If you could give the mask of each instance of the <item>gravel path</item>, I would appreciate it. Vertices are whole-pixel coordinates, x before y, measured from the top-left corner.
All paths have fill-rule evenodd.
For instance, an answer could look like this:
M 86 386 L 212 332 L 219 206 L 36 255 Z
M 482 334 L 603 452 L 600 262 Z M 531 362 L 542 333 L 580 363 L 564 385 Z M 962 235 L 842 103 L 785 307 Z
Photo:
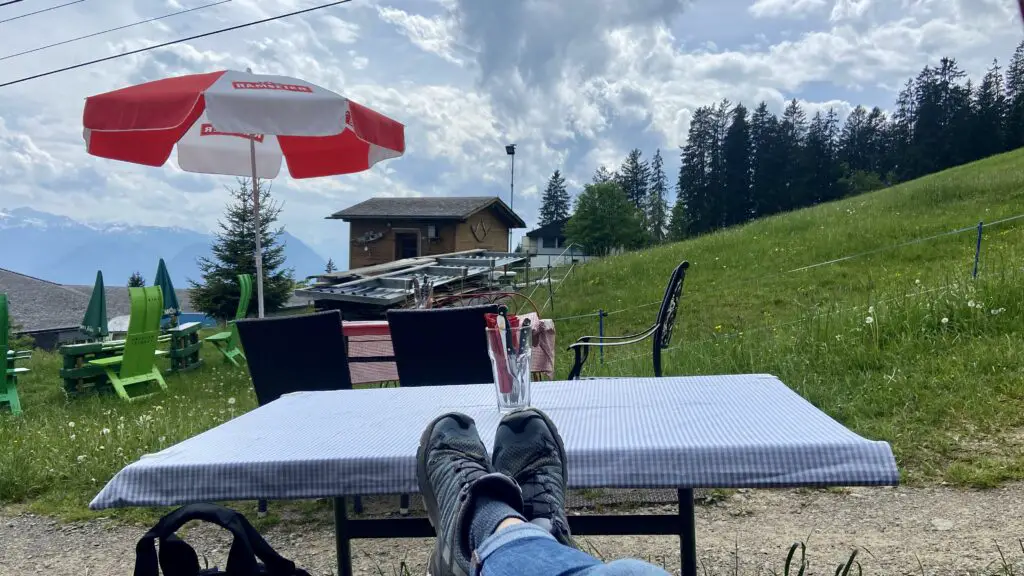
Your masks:
M 780 573 L 788 547 L 795 541 L 807 540 L 812 574 L 831 574 L 855 546 L 863 548 L 859 556 L 866 574 L 919 574 L 936 575 L 1000 573 L 998 545 L 1019 574 L 1024 570 L 1024 554 L 1017 539 L 1024 537 L 1024 483 L 978 492 L 946 488 L 851 489 L 844 491 L 755 491 L 736 493 L 723 502 L 697 508 L 698 553 L 708 574 L 735 574 L 737 555 L 740 575 Z M 145 529 L 102 520 L 65 524 L 46 517 L 0 511 L 0 575 L 45 573 L 54 576 L 111 576 L 132 574 L 135 544 Z M 303 523 L 286 521 L 266 531 L 266 537 L 277 550 L 315 575 L 334 574 L 333 532 L 325 520 Z M 396 576 L 403 561 L 414 575 L 422 573 L 430 543 L 426 540 L 364 540 L 353 543 L 356 573 Z M 585 544 L 606 559 L 629 556 L 651 560 L 678 574 L 678 539 L 670 537 L 590 537 Z M 189 530 L 185 537 L 199 552 L 222 565 L 229 542 L 218 529 L 201 527 Z M 671 513 L 672 506 L 646 508 L 652 512 Z

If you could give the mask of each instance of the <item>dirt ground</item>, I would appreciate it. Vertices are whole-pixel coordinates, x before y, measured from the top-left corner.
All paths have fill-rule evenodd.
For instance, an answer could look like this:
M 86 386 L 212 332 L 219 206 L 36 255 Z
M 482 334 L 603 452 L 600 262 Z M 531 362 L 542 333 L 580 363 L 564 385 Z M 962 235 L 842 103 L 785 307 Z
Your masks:
M 1000 547 L 1017 574 L 1024 570 L 1024 556 L 1018 538 L 1024 537 L 1024 483 L 996 489 L 973 491 L 941 487 L 923 488 L 861 488 L 842 491 L 748 491 L 731 494 L 723 500 L 697 508 L 698 553 L 706 574 L 781 574 L 787 550 L 794 541 L 807 541 L 812 574 L 832 574 L 857 546 L 865 574 L 913 574 L 942 575 L 965 574 L 1007 574 L 1000 565 Z M 55 576 L 110 576 L 131 574 L 134 566 L 134 545 L 145 530 L 104 520 L 67 524 L 45 517 L 0 511 L 0 575 L 45 574 Z M 315 575 L 336 574 L 333 533 L 328 523 L 301 524 L 285 521 L 265 531 L 266 538 L 278 551 Z M 356 574 L 398 575 L 403 562 L 414 575 L 422 572 L 431 544 L 428 540 L 363 540 L 352 543 Z M 669 537 L 587 537 L 584 546 L 607 560 L 630 556 L 652 561 L 673 573 L 679 573 L 678 538 Z M 199 552 L 222 566 L 229 540 L 217 528 L 200 527 L 188 531 L 185 537 Z M 644 508 L 649 513 L 671 513 L 675 508 L 669 505 Z

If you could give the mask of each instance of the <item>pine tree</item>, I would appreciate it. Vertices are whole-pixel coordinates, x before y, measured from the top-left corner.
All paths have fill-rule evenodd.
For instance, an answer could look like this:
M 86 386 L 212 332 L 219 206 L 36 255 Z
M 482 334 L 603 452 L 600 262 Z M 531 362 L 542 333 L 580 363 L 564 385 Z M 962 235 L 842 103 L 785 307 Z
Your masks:
M 570 214 L 570 198 L 566 186 L 565 180 L 559 170 L 555 170 L 549 180 L 542 197 L 542 203 L 540 211 L 540 226 L 568 218 Z
M 888 121 L 884 112 L 877 106 L 868 114 L 864 130 L 864 139 L 867 150 L 866 156 L 867 160 L 867 171 L 872 172 L 878 176 L 880 181 L 886 177 L 893 168 L 893 155 L 887 149 L 887 139 Z
M 700 107 L 695 110 L 691 120 L 686 143 L 681 150 L 681 164 L 677 184 L 677 199 L 674 207 L 671 228 L 675 239 L 709 231 L 714 225 L 713 218 L 709 211 L 712 206 L 710 196 L 712 187 L 711 176 L 712 171 L 711 166 L 715 136 L 714 115 L 715 107 Z
M 887 129 L 886 143 L 892 157 L 890 180 L 894 182 L 904 181 L 913 178 L 915 164 L 913 142 L 917 111 L 914 95 L 916 91 L 914 80 L 910 79 L 899 93 L 892 119 Z
M 755 110 L 750 122 L 752 157 L 752 194 L 754 214 L 758 216 L 780 212 L 785 204 L 782 198 L 782 185 L 783 167 L 780 163 L 780 128 L 778 119 L 769 111 L 766 102 L 761 102 Z
M 868 114 L 866 109 L 862 106 L 858 105 L 848 116 L 841 132 L 839 147 L 841 159 L 851 171 L 868 170 L 870 161 L 869 157 L 871 152 L 868 142 L 869 135 Z
M 662 157 L 658 148 L 651 162 L 650 169 L 650 184 L 648 194 L 648 203 L 646 208 L 648 229 L 652 242 L 659 243 L 665 241 L 668 230 L 667 180 L 664 171 Z
M 1005 150 L 1012 150 L 1024 145 L 1024 40 L 1017 46 L 1006 72 L 1005 91 L 1006 105 L 1007 109 Z
M 128 287 L 145 287 L 146 285 L 144 278 L 139 271 L 135 271 L 130 277 L 127 284 Z
M 325 269 L 325 273 L 330 274 L 336 271 L 337 268 L 332 258 L 329 258 L 326 264 Z
M 786 107 L 780 124 L 779 139 L 779 155 L 778 159 L 781 163 L 780 168 L 783 172 L 781 202 L 780 211 L 786 211 L 810 204 L 811 192 L 806 189 L 806 180 L 801 168 L 801 157 L 803 153 L 803 146 L 807 131 L 807 122 L 805 113 L 797 100 L 793 99 Z
M 595 172 L 592 179 L 592 183 L 599 184 L 611 181 L 616 180 L 617 176 L 613 173 L 608 171 L 606 167 L 602 165 Z
M 723 193 L 724 201 L 724 218 L 723 225 L 730 226 L 744 222 L 751 218 L 753 213 L 751 133 L 747 110 L 741 103 L 732 110 L 730 122 L 723 141 L 723 153 L 725 173 L 725 180 Z
M 198 263 L 202 277 L 201 283 L 190 279 L 190 300 L 194 308 L 218 319 L 227 319 L 234 316 L 239 297 L 238 275 L 245 273 L 255 276 L 255 233 L 251 180 L 239 178 L 237 188 L 229 190 L 232 200 L 227 206 L 212 248 L 212 257 L 200 257 Z M 275 225 L 281 208 L 270 197 L 270 186 L 258 181 L 257 188 L 260 200 L 260 231 L 262 244 L 264 303 L 266 313 L 276 311 L 288 300 L 293 288 L 292 269 L 282 268 L 285 262 L 284 247 L 279 241 L 284 229 Z M 249 310 L 257 310 L 255 282 Z
M 642 152 L 638 149 L 632 149 L 618 171 L 616 180 L 622 190 L 638 211 L 646 211 L 650 169 L 646 161 L 642 161 Z
M 973 105 L 975 117 L 972 123 L 972 147 L 977 158 L 983 158 L 1005 150 L 1006 144 L 1005 130 L 1007 123 L 1007 109 L 1002 76 L 998 60 L 994 60 L 975 93 Z

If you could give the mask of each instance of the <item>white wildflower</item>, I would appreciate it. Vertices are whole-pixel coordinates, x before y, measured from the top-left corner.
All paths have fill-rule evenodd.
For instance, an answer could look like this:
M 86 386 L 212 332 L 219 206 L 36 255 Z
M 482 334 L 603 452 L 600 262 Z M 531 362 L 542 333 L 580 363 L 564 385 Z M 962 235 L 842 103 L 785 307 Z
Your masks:
M 70 436 L 70 440 L 74 441 L 76 438 L 76 434 L 71 434 Z
M 915 279 L 915 285 L 920 285 L 921 283 L 920 279 Z
M 68 427 L 73 428 L 75 427 L 75 422 L 71 421 L 68 422 Z
M 227 399 L 227 403 L 230 405 L 234 405 L 236 403 L 236 399 L 233 397 L 231 397 Z
M 79 463 L 83 462 L 86 458 L 86 456 L 84 455 L 79 455 L 78 457 L 77 455 L 77 460 Z
M 974 300 L 969 300 L 967 304 L 969 308 L 975 308 L 976 304 Z
M 1000 307 L 1002 308 L 992 309 L 991 312 L 992 315 L 997 315 L 1005 311 L 1005 308 Z
M 160 443 L 164 443 L 166 439 L 165 436 L 160 436 L 158 439 L 158 440 Z
M 868 315 L 865 319 L 865 323 L 871 325 L 874 321 L 873 317 L 869 316 Z
M 868 307 L 868 313 L 870 314 L 874 314 L 875 310 L 874 306 L 872 305 Z
M 948 317 L 944 317 L 940 320 L 943 325 L 948 324 L 949 320 Z
M 107 435 L 110 433 L 110 429 L 108 428 L 103 428 L 101 431 L 101 435 Z

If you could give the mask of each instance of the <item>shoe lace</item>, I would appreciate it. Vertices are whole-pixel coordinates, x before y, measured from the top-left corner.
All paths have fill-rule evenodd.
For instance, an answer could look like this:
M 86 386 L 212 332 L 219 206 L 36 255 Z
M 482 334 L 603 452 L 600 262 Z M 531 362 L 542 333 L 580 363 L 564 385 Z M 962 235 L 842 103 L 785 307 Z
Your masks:
M 536 505 L 540 504 L 544 507 L 551 507 L 551 503 L 561 494 L 561 485 L 548 474 L 538 473 L 543 469 L 542 465 L 534 464 L 523 469 L 517 476 L 517 480 L 520 484 L 524 498 L 524 505 L 526 509 L 527 517 L 534 518 Z M 553 451 L 558 448 L 549 441 L 545 440 L 545 449 Z M 549 510 L 546 515 L 557 516 L 554 510 Z
M 466 486 L 470 485 L 479 478 L 487 474 L 488 470 L 484 465 L 477 461 L 469 458 L 451 455 L 450 460 L 454 465 L 453 469 L 460 480 L 460 488 L 465 489 Z

